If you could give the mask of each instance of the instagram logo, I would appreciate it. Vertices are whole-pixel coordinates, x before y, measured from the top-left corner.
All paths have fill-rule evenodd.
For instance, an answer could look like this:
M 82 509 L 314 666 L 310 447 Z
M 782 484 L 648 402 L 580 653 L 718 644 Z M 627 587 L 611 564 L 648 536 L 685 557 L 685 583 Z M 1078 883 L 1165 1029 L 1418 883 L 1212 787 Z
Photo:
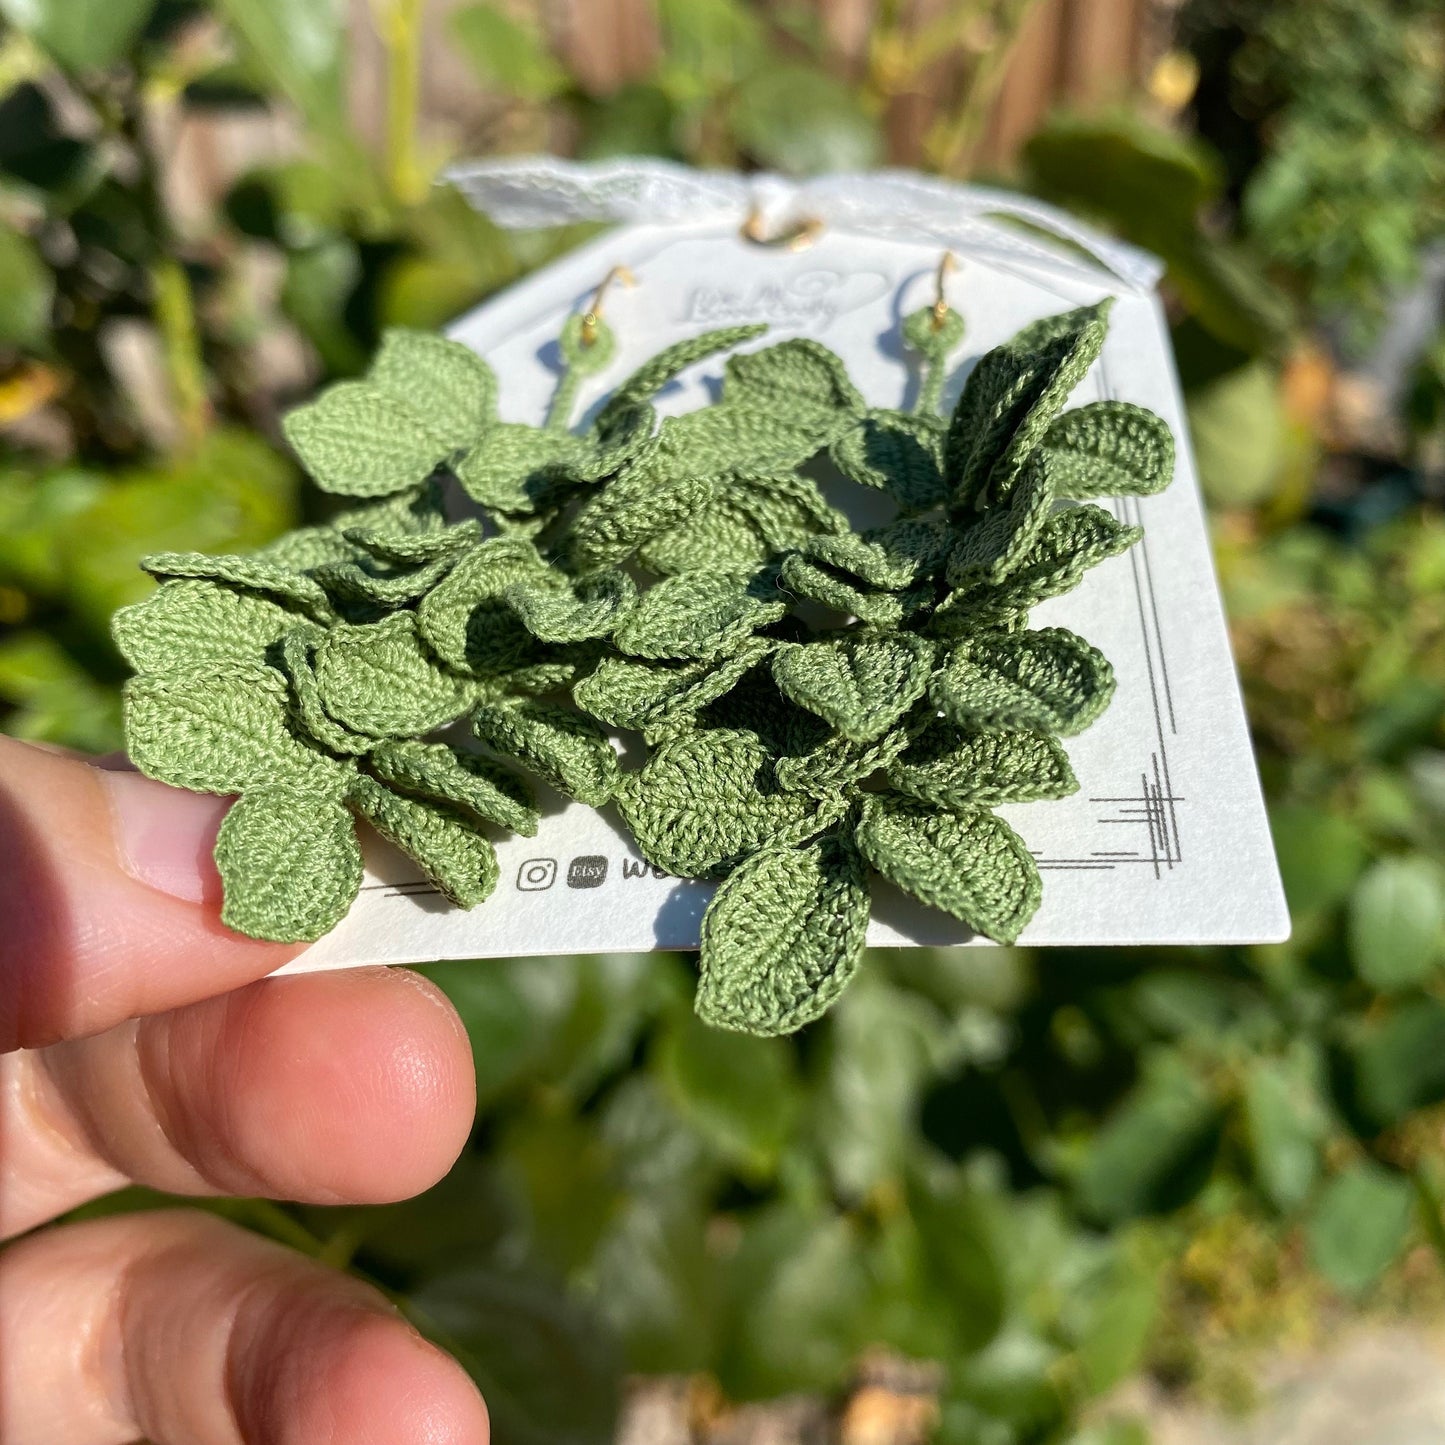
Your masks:
M 521 891 L 544 891 L 552 887 L 556 879 L 558 866 L 555 859 L 547 858 L 525 860 L 520 866 L 517 877 L 517 888 Z

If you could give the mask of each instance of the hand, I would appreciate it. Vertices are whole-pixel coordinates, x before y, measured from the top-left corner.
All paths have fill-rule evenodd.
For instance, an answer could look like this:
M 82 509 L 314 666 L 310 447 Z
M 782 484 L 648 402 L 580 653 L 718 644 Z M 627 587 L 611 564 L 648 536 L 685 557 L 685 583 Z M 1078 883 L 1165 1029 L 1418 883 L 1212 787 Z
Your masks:
M 240 938 L 218 922 L 219 881 L 209 854 L 225 804 L 0 738 L 0 1240 L 132 1181 L 175 1193 L 261 1195 L 320 1204 L 393 1202 L 426 1188 L 447 1171 L 471 1129 L 475 1087 L 466 1033 L 444 996 L 413 973 L 375 969 L 264 979 L 298 950 Z M 0 1440 L 13 1445 L 326 1445 L 486 1445 L 487 1413 L 470 1379 L 368 1287 L 202 1212 L 179 1210 L 120 1216 L 35 1233 L 0 1250 Z

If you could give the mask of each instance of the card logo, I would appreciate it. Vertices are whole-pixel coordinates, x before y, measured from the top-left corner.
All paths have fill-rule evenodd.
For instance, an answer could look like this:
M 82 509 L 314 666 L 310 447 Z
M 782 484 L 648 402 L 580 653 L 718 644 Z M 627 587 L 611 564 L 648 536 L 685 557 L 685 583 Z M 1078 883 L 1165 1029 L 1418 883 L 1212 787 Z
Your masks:
M 535 858 L 524 861 L 519 868 L 516 885 L 519 891 L 544 891 L 551 888 L 555 884 L 558 868 L 557 860 L 549 858 Z
M 608 870 L 608 858 L 600 855 L 585 855 L 574 858 L 570 865 L 567 876 L 567 887 L 574 889 L 587 889 L 599 887 L 605 882 Z

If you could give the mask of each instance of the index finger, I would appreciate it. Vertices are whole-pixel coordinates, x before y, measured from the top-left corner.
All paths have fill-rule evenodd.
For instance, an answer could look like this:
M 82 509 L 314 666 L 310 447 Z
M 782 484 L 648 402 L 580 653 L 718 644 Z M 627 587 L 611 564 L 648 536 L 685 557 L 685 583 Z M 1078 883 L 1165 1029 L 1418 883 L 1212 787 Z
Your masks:
M 126 1019 L 170 1009 L 222 993 L 266 975 L 300 952 L 300 946 L 258 942 L 233 933 L 220 922 L 220 881 L 210 854 L 227 801 L 176 790 L 134 774 L 102 771 L 88 764 L 0 736 L 0 1053 L 100 1032 Z

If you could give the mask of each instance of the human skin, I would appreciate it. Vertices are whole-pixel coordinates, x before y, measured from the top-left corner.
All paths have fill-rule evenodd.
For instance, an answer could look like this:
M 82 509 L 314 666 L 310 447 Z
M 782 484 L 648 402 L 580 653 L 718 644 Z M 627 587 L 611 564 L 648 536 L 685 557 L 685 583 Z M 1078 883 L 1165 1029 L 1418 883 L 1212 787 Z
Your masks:
M 14 1445 L 487 1445 L 487 1412 L 471 1380 L 369 1287 L 200 1211 L 175 1209 L 41 1228 L 59 1214 L 131 1182 L 190 1196 L 246 1195 L 325 1204 L 389 1202 L 414 1195 L 442 1178 L 465 1143 L 474 1116 L 475 1086 L 467 1034 L 443 994 L 413 973 L 380 968 L 267 979 L 298 950 L 235 936 L 219 922 L 219 882 L 209 852 L 226 804 L 0 736 L 0 1241 L 0 1365 L 0 1441 Z

